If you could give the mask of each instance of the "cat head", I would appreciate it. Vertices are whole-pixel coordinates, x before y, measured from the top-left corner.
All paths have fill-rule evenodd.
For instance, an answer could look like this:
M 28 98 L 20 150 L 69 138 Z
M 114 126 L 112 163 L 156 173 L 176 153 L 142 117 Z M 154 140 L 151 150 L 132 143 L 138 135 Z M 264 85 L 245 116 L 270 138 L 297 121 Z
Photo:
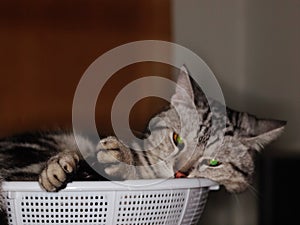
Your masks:
M 213 180 L 224 186 L 229 192 L 240 192 L 246 189 L 251 182 L 254 170 L 254 159 L 256 152 L 260 151 L 264 146 L 278 138 L 282 132 L 286 123 L 282 121 L 265 119 L 259 119 L 254 116 L 244 112 L 240 112 L 226 108 L 225 120 L 226 124 L 222 130 L 222 135 L 216 135 L 213 127 L 212 118 L 218 117 L 219 113 L 212 115 L 211 107 L 217 107 L 220 103 L 215 101 L 209 104 L 204 94 L 200 88 L 191 78 L 186 68 L 182 67 L 178 78 L 176 90 L 171 99 L 171 105 L 169 109 L 160 113 L 151 120 L 149 124 L 151 131 L 151 135 L 146 149 L 153 146 L 160 151 L 160 157 L 173 166 L 173 172 L 180 171 L 190 177 L 201 177 Z

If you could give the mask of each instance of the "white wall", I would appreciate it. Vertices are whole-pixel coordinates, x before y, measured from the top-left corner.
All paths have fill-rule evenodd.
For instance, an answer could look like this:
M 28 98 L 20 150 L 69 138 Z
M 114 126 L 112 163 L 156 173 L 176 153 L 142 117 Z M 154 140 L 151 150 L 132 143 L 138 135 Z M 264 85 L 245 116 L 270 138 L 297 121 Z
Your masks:
M 260 116 L 288 120 L 288 125 L 285 133 L 281 138 L 268 148 L 268 152 L 274 152 L 282 155 L 287 154 L 300 153 L 300 44 L 300 1 L 292 0 L 225 0 L 173 0 L 174 41 L 190 49 L 199 55 L 210 67 L 214 72 L 222 88 L 227 105 L 235 109 L 249 112 Z M 251 190 L 241 195 L 229 195 L 222 192 L 213 194 L 211 199 L 208 203 L 207 213 L 200 224 L 229 225 L 257 225 L 257 201 L 259 194 Z
M 247 111 L 262 117 L 267 117 L 287 120 L 288 124 L 285 134 L 272 147 L 281 153 L 300 152 L 300 140 L 297 133 L 300 127 L 300 42 L 300 1 L 290 0 L 263 0 L 212 0 L 208 1 L 200 0 L 174 0 L 173 12 L 174 26 L 174 41 L 190 49 L 199 55 L 213 70 L 222 88 L 228 106 L 240 110 Z
M 288 120 L 288 125 L 284 136 L 276 143 L 275 147 L 279 150 L 281 154 L 300 153 L 300 138 L 299 134 L 300 126 L 300 46 L 300 1 L 294 0 L 276 0 L 270 1 L 248 0 L 246 7 L 246 28 L 245 75 L 245 80 L 247 85 L 245 89 L 246 97 L 246 103 L 251 110 L 262 116 L 272 116 L 276 118 L 282 118 Z

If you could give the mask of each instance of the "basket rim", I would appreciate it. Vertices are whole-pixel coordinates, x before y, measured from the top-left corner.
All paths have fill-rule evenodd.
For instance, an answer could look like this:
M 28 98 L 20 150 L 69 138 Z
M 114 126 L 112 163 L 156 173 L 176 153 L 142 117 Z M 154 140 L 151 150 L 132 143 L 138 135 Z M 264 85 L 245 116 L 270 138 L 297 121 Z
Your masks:
M 163 190 L 161 189 L 169 190 L 178 189 L 201 188 L 207 188 L 210 190 L 219 190 L 219 184 L 211 180 L 203 178 L 181 178 L 179 179 L 145 179 L 137 180 L 115 181 L 75 181 L 68 184 L 66 188 L 59 192 L 85 191 L 119 191 L 142 190 Z M 4 192 L 12 191 L 15 192 L 28 192 L 32 191 L 45 192 L 40 186 L 38 182 L 34 181 L 6 181 L 2 183 L 2 188 Z

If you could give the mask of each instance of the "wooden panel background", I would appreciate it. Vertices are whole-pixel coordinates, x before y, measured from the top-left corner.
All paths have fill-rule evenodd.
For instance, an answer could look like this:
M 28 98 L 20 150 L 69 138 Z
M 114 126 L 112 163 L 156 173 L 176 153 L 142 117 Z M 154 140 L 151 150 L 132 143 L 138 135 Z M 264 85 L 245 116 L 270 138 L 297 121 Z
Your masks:
M 24 1 L 6 0 L 0 2 L 0 136 L 8 135 L 29 130 L 44 129 L 51 129 L 57 127 L 71 127 L 72 103 L 74 93 L 79 80 L 86 68 L 100 55 L 116 46 L 132 41 L 150 39 L 171 40 L 170 1 L 153 0 L 147 1 L 135 0 L 117 1 L 81 0 L 77 1 L 63 0 Z M 169 76 L 169 68 L 164 65 L 141 63 L 143 64 L 128 67 L 120 72 L 127 74 L 137 74 L 124 79 L 112 79 L 111 86 L 107 86 L 101 100 L 97 105 L 97 121 L 103 132 L 107 133 L 111 132 L 110 119 L 110 108 L 114 96 L 126 82 L 135 79 L 142 74 L 151 75 L 151 74 Z M 145 119 L 163 105 L 162 101 L 157 104 L 150 104 L 146 101 L 133 112 L 137 130 L 142 127 Z

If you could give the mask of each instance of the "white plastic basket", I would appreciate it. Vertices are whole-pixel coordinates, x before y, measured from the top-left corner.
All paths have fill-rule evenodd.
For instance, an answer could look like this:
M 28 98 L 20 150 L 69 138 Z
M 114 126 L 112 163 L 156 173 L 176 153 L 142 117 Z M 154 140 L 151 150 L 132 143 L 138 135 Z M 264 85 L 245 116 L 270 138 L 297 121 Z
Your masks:
M 42 190 L 39 186 L 37 182 L 5 182 L 3 186 L 5 199 L 6 199 L 9 224 L 14 225 L 38 225 L 45 224 L 68 225 L 156 225 L 160 224 L 179 225 L 183 225 L 196 224 L 199 219 L 204 208 L 209 190 L 217 190 L 219 186 L 215 183 L 206 179 L 157 179 L 153 180 L 140 180 L 116 182 L 74 182 L 69 184 L 67 188 L 57 193 L 49 193 Z

